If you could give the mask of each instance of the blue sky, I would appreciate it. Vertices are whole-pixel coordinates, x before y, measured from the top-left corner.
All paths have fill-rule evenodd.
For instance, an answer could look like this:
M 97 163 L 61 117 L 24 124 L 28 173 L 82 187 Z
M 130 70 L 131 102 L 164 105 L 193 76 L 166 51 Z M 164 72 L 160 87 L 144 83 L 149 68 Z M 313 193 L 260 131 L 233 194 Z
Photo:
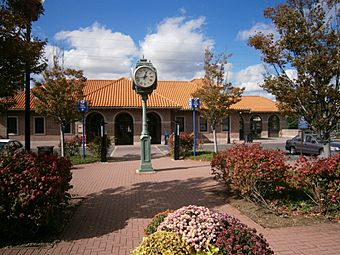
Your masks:
M 158 70 L 160 80 L 189 80 L 203 76 L 203 59 L 204 49 L 209 46 L 216 53 L 224 52 L 232 55 L 227 68 L 228 80 L 239 86 L 246 87 L 246 94 L 262 95 L 267 96 L 258 85 L 263 79 L 264 67 L 261 61 L 259 52 L 247 46 L 247 38 L 256 31 L 273 32 L 273 27 L 269 20 L 263 17 L 264 8 L 276 5 L 283 1 L 277 0 L 175 0 L 170 1 L 142 0 L 137 1 L 115 0 L 84 0 L 80 1 L 72 0 L 44 0 L 45 13 L 38 21 L 33 24 L 33 33 L 42 39 L 46 38 L 48 42 L 46 49 L 46 57 L 50 59 L 53 54 L 61 54 L 65 66 L 83 70 L 87 79 L 116 79 L 124 76 L 129 77 L 130 69 L 138 58 L 144 55 L 154 63 Z

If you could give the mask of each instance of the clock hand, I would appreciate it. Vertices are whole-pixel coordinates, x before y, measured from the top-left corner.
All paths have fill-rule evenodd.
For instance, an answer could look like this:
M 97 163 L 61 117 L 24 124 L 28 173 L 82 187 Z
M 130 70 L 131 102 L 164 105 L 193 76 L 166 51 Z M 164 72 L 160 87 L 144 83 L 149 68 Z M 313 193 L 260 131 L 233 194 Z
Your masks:
M 147 72 L 149 71 L 145 71 L 145 73 L 143 77 L 144 80 L 147 76 Z

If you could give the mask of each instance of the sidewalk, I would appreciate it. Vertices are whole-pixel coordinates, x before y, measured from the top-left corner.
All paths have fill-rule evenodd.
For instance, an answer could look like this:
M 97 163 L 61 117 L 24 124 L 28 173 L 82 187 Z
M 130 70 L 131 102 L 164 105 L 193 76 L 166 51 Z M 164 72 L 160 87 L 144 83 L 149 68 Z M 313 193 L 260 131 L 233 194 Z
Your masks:
M 17 247 L 0 249 L 0 254 L 12 255 L 53 254 L 104 254 L 125 255 L 130 254 L 131 250 L 139 244 L 143 237 L 144 228 L 156 213 L 169 209 L 174 209 L 191 204 L 206 206 L 212 209 L 223 211 L 235 216 L 250 227 L 254 227 L 266 237 L 275 253 L 284 255 L 295 254 L 340 254 L 340 224 L 321 224 L 305 227 L 296 227 L 276 229 L 264 229 L 219 198 L 215 193 L 222 188 L 211 178 L 209 162 L 198 162 L 187 160 L 174 161 L 167 157 L 160 157 L 161 153 L 154 146 L 152 153 L 159 157 L 151 161 L 155 170 L 154 174 L 137 174 L 136 170 L 140 164 L 139 160 L 127 161 L 126 151 L 135 156 L 136 149 L 124 146 L 122 150 L 117 147 L 113 154 L 115 161 L 106 163 L 97 163 L 78 166 L 73 170 L 72 189 L 71 194 L 85 197 L 84 201 L 78 208 L 70 223 L 61 237 L 61 241 L 53 246 L 43 247 Z

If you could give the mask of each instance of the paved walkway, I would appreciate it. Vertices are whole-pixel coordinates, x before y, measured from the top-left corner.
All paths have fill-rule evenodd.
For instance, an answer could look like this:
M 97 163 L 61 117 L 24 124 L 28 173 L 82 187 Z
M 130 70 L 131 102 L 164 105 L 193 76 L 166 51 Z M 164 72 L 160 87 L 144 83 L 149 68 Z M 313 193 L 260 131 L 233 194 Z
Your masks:
M 41 247 L 24 247 L 4 248 L 0 249 L 0 254 L 12 255 L 17 254 L 23 255 L 44 254 L 108 254 L 121 255 L 130 254 L 131 250 L 142 240 L 144 227 L 155 214 L 166 209 L 174 209 L 191 204 L 202 205 L 214 209 L 226 212 L 238 218 L 249 226 L 254 227 L 267 238 L 275 254 L 289 255 L 294 254 L 340 254 L 340 224 L 321 224 L 305 227 L 295 227 L 275 229 L 265 229 L 255 223 L 232 207 L 224 203 L 215 193 L 222 188 L 211 178 L 209 162 L 183 161 L 174 161 L 166 157 L 161 157 L 162 152 L 153 146 L 152 154 L 157 158 L 151 162 L 156 171 L 152 174 L 137 174 L 136 170 L 139 166 L 139 160 L 128 161 L 127 152 L 133 160 L 138 150 L 124 145 L 113 152 L 114 161 L 107 163 L 98 163 L 79 166 L 73 170 L 72 188 L 71 193 L 85 198 L 82 204 L 78 208 L 70 223 L 61 237 L 61 241 L 53 246 Z

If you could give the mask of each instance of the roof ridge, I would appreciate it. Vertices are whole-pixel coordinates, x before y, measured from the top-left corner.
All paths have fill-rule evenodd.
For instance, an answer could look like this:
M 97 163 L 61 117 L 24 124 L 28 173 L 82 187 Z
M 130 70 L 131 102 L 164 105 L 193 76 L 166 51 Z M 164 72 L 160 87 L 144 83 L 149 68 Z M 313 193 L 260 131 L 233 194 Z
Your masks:
M 167 97 L 156 91 L 153 91 L 154 94 L 156 94 L 166 100 L 171 101 L 169 102 L 173 103 L 178 106 L 183 107 L 183 106 L 179 104 L 179 103 Z
M 95 90 L 91 91 L 87 94 L 84 96 L 88 96 L 95 93 L 108 87 L 109 86 L 110 86 L 118 82 L 118 81 L 122 81 L 120 80 L 125 79 L 125 77 L 123 77 L 117 80 L 106 80 L 104 81 L 109 81 L 106 85 L 102 86 L 99 88 Z

